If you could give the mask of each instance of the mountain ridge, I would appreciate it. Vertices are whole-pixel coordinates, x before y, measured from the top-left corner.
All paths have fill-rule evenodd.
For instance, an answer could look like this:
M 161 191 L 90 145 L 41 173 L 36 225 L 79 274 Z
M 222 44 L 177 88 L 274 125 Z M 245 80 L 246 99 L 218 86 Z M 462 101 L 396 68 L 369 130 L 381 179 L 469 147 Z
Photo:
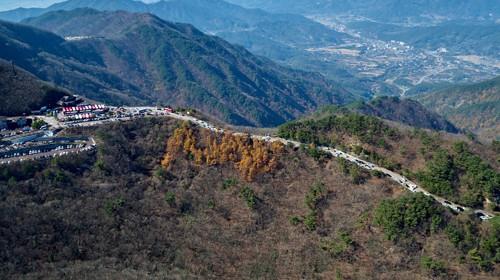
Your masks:
M 366 115 L 378 117 L 408 125 L 417 128 L 422 128 L 445 131 L 451 133 L 459 133 L 460 131 L 456 127 L 443 117 L 432 111 L 426 109 L 423 105 L 416 101 L 408 99 L 401 99 L 397 97 L 379 97 L 367 102 L 361 102 L 355 103 L 348 107 L 357 112 Z
M 273 12 L 290 11 L 301 14 L 326 14 L 330 13 L 343 14 L 352 14 L 380 20 L 383 22 L 394 21 L 410 23 L 415 20 L 422 21 L 442 20 L 444 18 L 461 19 L 478 19 L 491 18 L 496 19 L 500 18 L 500 1 L 478 0 L 479 1 L 458 0 L 423 0 L 409 1 L 387 0 L 368 0 L 346 1 L 324 0 L 317 1 L 299 0 L 276 0 L 272 1 L 258 0 L 227 0 L 233 3 L 241 5 L 249 8 L 258 7 Z
M 217 135 L 188 124 L 164 118 L 147 118 L 99 126 L 94 129 L 72 129 L 71 134 L 90 133 L 98 143 L 97 150 L 38 162 L 26 161 L 6 166 L 0 174 L 0 184 L 3 188 L 0 215 L 2 235 L 7 242 L 0 242 L 1 274 L 9 278 L 118 278 L 122 279 L 187 277 L 206 279 L 217 278 L 240 279 L 262 278 L 267 279 L 334 278 L 371 279 L 376 274 L 385 279 L 429 279 L 439 275 L 445 278 L 469 278 L 496 279 L 498 267 L 498 248 L 480 244 L 498 244 L 500 237 L 500 219 L 483 222 L 473 215 L 452 213 L 423 195 L 406 192 L 396 183 L 341 160 L 334 160 L 314 151 L 308 144 L 300 150 L 241 137 Z M 390 142 L 395 148 L 378 155 L 379 162 L 384 162 L 399 154 L 398 149 L 404 142 L 406 158 L 413 164 L 403 166 L 411 168 L 423 158 L 435 154 L 416 137 L 401 135 L 397 142 Z M 205 149 L 212 151 L 222 146 L 221 153 L 209 154 L 211 162 L 197 162 L 188 150 Z M 260 167 L 253 181 L 246 181 L 241 172 L 254 164 Z M 249 151 L 241 167 L 235 165 L 233 161 L 243 159 L 233 150 Z M 173 155 L 167 167 L 160 164 L 164 155 Z M 378 154 L 364 150 L 363 155 L 374 157 Z M 477 258 L 469 258 L 471 247 L 474 251 Z M 362 128 L 349 127 L 363 135 Z M 464 188 L 482 188 L 475 183 Z M 330 139 L 340 134 L 334 133 L 325 138 Z M 480 154 L 488 156 L 488 149 Z M 262 167 L 269 169 L 261 174 Z M 457 235 L 468 239 L 456 239 Z
M 241 45 L 253 53 L 270 58 L 279 63 L 297 69 L 317 71 L 352 91 L 367 97 L 379 92 L 378 88 L 394 91 L 381 82 L 359 76 L 355 73 L 345 70 L 342 66 L 335 63 L 325 63 L 311 56 L 307 49 L 327 45 L 339 44 L 352 37 L 350 35 L 340 32 L 300 15 L 283 13 L 271 13 L 258 9 L 248 9 L 220 0 L 176 0 L 147 4 L 134 2 L 130 0 L 116 1 L 92 0 L 69 0 L 49 7 L 45 9 L 20 10 L 0 13 L 0 18 L 11 21 L 17 21 L 31 17 L 36 17 L 46 12 L 61 10 L 71 10 L 77 8 L 92 8 L 103 11 L 125 10 L 131 12 L 149 12 L 167 21 L 189 23 L 206 33 L 219 36 L 233 44 Z
M 458 127 L 471 131 L 477 134 L 482 138 L 489 140 L 499 140 L 500 134 L 500 77 L 478 83 L 467 85 L 450 87 L 414 98 L 428 108 L 445 116 Z
M 41 34 L 51 39 L 44 40 L 33 35 L 16 37 L 9 41 L 8 35 L 6 45 L 20 42 L 37 46 L 39 42 L 52 41 L 36 52 L 30 46 L 22 56 L 18 48 L 9 47 L 0 56 L 15 63 L 42 78 L 56 83 L 60 81 L 66 87 L 96 100 L 127 104 L 151 104 L 157 102 L 165 102 L 175 106 L 193 106 L 219 119 L 236 124 L 263 126 L 273 126 L 312 110 L 322 104 L 340 104 L 353 101 L 354 96 L 318 74 L 288 69 L 261 57 L 256 57 L 241 47 L 233 46 L 219 38 L 205 35 L 190 25 L 166 22 L 151 14 L 132 14 L 125 12 L 101 12 L 85 9 L 72 11 L 63 11 L 52 14 L 51 23 L 58 22 L 54 25 L 101 31 L 96 38 L 73 41 L 66 41 L 52 33 L 48 33 L 22 25 L 3 23 L 3 34 L 15 34 L 15 30 L 28 33 Z M 84 79 L 93 83 L 84 86 L 78 80 L 83 72 Z M 54 65 L 62 63 L 67 69 L 62 70 Z M 43 27 L 43 17 L 36 25 Z M 69 73 L 79 77 L 67 77 Z M 95 94 L 95 89 L 103 95 Z

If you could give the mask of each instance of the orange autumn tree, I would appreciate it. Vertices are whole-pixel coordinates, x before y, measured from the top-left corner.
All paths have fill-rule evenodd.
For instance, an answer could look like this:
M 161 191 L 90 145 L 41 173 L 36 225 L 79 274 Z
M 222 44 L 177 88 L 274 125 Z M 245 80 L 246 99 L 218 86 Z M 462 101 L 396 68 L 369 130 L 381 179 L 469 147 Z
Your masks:
M 161 163 L 167 169 L 177 157 L 181 155 L 187 156 L 193 160 L 198 165 L 204 164 L 209 165 L 219 165 L 232 162 L 245 180 L 250 181 L 254 179 L 256 175 L 273 171 L 278 167 L 278 157 L 284 148 L 283 144 L 275 142 L 270 144 L 264 141 L 252 139 L 247 136 L 243 136 L 230 134 L 216 134 L 207 130 L 195 131 L 185 122 L 181 127 L 177 128 L 167 142 L 167 148 Z

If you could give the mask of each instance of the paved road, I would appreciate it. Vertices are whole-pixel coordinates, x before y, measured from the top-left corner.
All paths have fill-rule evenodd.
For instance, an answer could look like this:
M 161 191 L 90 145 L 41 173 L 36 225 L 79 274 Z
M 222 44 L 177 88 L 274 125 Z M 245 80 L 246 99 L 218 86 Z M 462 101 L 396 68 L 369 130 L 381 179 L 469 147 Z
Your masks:
M 330 154 L 335 157 L 343 158 L 365 169 L 370 170 L 379 171 L 409 191 L 416 193 L 422 193 L 427 196 L 432 198 L 445 207 L 449 208 L 456 212 L 472 211 L 483 220 L 488 220 L 494 217 L 494 214 L 484 210 L 477 209 L 473 209 L 450 202 L 443 198 L 432 194 L 403 176 L 387 169 L 366 161 L 357 157 L 336 149 L 329 147 L 322 146 L 317 148 L 323 151 Z M 222 133 L 225 131 L 207 122 L 188 115 L 173 113 L 167 113 L 163 116 L 185 121 L 189 121 L 196 125 L 217 133 Z M 257 135 L 251 135 L 252 138 L 269 142 L 280 142 L 286 145 L 291 145 L 298 147 L 306 144 L 295 141 L 277 137 Z M 77 123 L 70 126 L 93 126 L 116 121 L 130 120 L 139 117 L 127 117 L 118 119 L 117 118 L 105 120 L 88 122 Z M 150 110 L 157 113 L 156 107 L 131 107 L 126 109 L 130 111 L 145 110 Z M 46 122 L 57 127 L 69 127 L 70 125 L 58 122 L 53 120 L 46 120 Z M 249 135 L 244 133 L 234 132 L 233 135 Z M 95 142 L 92 138 L 90 146 L 95 147 Z
M 409 191 L 416 193 L 422 193 L 427 196 L 432 198 L 445 207 L 449 208 L 456 212 L 472 211 L 483 220 L 488 220 L 494 217 L 494 214 L 484 210 L 478 209 L 473 209 L 453 203 L 441 197 L 432 194 L 403 176 L 385 168 L 381 167 L 357 157 L 336 149 L 329 147 L 322 146 L 317 148 L 336 157 L 343 158 L 365 169 L 369 170 L 378 171 L 384 174 L 397 183 Z M 176 119 L 190 121 L 200 126 L 215 132 L 223 132 L 223 130 L 219 129 L 212 125 L 204 121 L 199 120 L 193 117 L 183 116 L 176 114 L 169 114 L 168 116 Z M 277 137 L 257 135 L 251 135 L 251 138 L 271 142 L 280 142 L 286 145 L 291 145 L 295 147 L 298 147 L 306 144 L 295 141 Z M 232 133 L 236 135 L 249 135 L 242 133 Z
M 417 193 L 422 193 L 427 196 L 431 197 L 442 205 L 451 209 L 457 212 L 472 211 L 478 215 L 481 219 L 485 220 L 493 218 L 495 215 L 487 211 L 481 210 L 472 209 L 455 203 L 450 202 L 443 198 L 432 194 L 427 191 L 413 182 L 403 176 L 385 168 L 379 166 L 338 150 L 328 147 L 320 147 L 320 149 L 324 151 L 329 153 L 334 156 L 344 158 L 349 161 L 365 169 L 371 170 L 378 171 L 386 175 L 391 179 L 406 189 L 412 192 Z

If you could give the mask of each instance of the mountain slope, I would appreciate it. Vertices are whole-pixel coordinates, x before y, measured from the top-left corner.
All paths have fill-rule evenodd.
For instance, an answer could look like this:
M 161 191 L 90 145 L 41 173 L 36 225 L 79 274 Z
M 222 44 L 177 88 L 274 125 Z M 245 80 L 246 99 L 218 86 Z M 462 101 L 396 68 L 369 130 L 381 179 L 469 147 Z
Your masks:
M 5 22 L 0 22 L 0 58 L 11 61 L 18 66 L 34 74 L 43 80 L 51 82 L 87 96 L 89 98 L 116 104 L 136 103 L 140 104 L 148 101 L 145 95 L 141 95 L 138 88 L 106 70 L 102 59 L 93 47 L 88 45 L 68 43 L 62 38 L 54 34 L 27 26 Z
M 356 103 L 349 107 L 359 113 L 366 115 L 378 117 L 385 119 L 402 123 L 417 128 L 425 128 L 435 130 L 440 130 L 452 133 L 458 133 L 459 131 L 456 127 L 444 118 L 436 113 L 428 110 L 421 103 L 407 99 L 400 99 L 396 97 L 380 97 L 366 103 L 362 102 Z
M 44 106 L 53 106 L 63 96 L 68 94 L 68 92 L 64 90 L 55 87 L 38 79 L 31 74 L 5 61 L 0 59 L 0 101 L 0 116 L 13 116 L 25 114 L 29 114 L 33 110 L 37 110 Z
M 337 32 L 309 19 L 299 15 L 283 14 L 272 14 L 256 9 L 247 9 L 219 0 L 181 0 L 161 1 L 156 3 L 148 4 L 131 0 L 114 0 L 110 1 L 96 0 L 71 0 L 56 4 L 44 9 L 21 9 L 0 13 L 1 20 L 20 21 L 32 17 L 36 17 L 51 11 L 70 10 L 81 8 L 90 8 L 102 11 L 109 11 L 148 12 L 168 21 L 190 23 L 205 32 L 213 34 L 226 33 L 244 33 L 248 31 L 254 31 L 277 43 L 282 43 L 289 45 L 300 45 L 324 43 L 336 43 L 348 35 Z M 287 32 L 277 32 L 283 29 L 283 25 L 287 27 Z M 250 38 L 252 33 L 246 33 Z
M 426 129 L 447 132 L 453 134 L 457 134 L 461 131 L 442 116 L 426 108 L 417 101 L 408 99 L 401 99 L 397 97 L 387 97 L 378 97 L 368 102 L 362 101 L 358 101 L 342 106 L 331 105 L 322 107 L 317 111 L 304 117 L 297 119 L 296 121 L 326 118 L 336 115 L 357 115 L 373 119 L 374 117 L 389 121 L 391 125 L 401 124 L 416 129 Z
M 0 13 L 0 18 L 11 21 L 18 21 L 32 17 L 36 17 L 46 12 L 61 10 L 70 10 L 78 8 L 91 8 L 99 10 L 112 11 L 123 10 L 131 12 L 148 12 L 168 21 L 189 23 L 206 33 L 219 36 L 233 44 L 241 45 L 255 54 L 268 57 L 279 63 L 303 70 L 319 72 L 354 92 L 368 96 L 374 93 L 379 93 L 381 88 L 388 90 L 381 82 L 359 77 L 354 73 L 346 72 L 344 66 L 312 56 L 306 49 L 340 44 L 351 37 L 345 33 L 341 33 L 300 15 L 270 13 L 257 9 L 248 9 L 219 0 L 174 0 L 148 4 L 141 3 L 128 0 L 115 1 L 93 0 L 70 0 L 49 7 L 45 9 L 21 9 Z
M 497 248 L 481 244 L 499 244 L 500 226 L 497 219 L 482 224 L 478 218 L 465 214 L 455 215 L 422 196 L 410 196 L 389 179 L 379 178 L 345 163 L 329 158 L 316 160 L 303 149 L 295 150 L 285 147 L 273 155 L 279 164 L 271 171 L 260 174 L 251 182 L 245 180 L 233 162 L 197 163 L 181 147 L 174 161 L 166 169 L 159 164 L 168 142 L 171 150 L 191 141 L 187 146 L 208 147 L 214 134 L 166 119 L 142 119 L 131 122 L 110 124 L 90 131 L 98 142 L 98 152 L 83 153 L 39 162 L 26 162 L 6 166 L 0 173 L 0 233 L 4 242 L 0 242 L 0 272 L 8 279 L 32 278 L 37 279 L 103 279 L 336 279 L 435 279 L 437 274 L 443 279 L 497 279 L 499 266 L 493 261 Z M 251 143 L 265 151 L 272 149 L 270 144 L 251 140 L 234 142 L 235 147 L 248 147 Z M 187 128 L 192 137 L 174 141 Z M 215 143 L 235 139 L 220 136 Z M 474 248 L 474 258 L 469 257 L 470 248 Z M 361 176 L 361 180 L 354 182 L 354 176 Z
M 486 139 L 499 139 L 500 135 L 500 77 L 491 80 L 475 84 L 463 86 L 458 86 L 445 89 L 419 97 L 418 100 L 427 107 L 445 116 L 458 127 L 469 130 L 477 134 Z
M 94 99 L 117 103 L 131 103 L 154 104 L 158 101 L 176 106 L 191 106 L 222 120 L 244 125 L 273 126 L 312 110 L 322 104 L 343 103 L 353 100 L 353 96 L 317 74 L 291 70 L 277 65 L 270 61 L 254 56 L 243 48 L 233 46 L 217 37 L 207 36 L 189 25 L 168 23 L 148 14 L 131 14 L 124 12 L 98 12 L 94 10 L 83 9 L 67 12 L 57 12 L 49 17 L 42 17 L 36 24 L 40 26 L 61 26 L 69 30 L 74 29 L 80 35 L 90 35 L 94 38 L 67 42 L 52 34 L 24 26 L 6 23 L 1 24 L 7 47 L 0 55 L 43 78 Z M 28 47 L 19 50 L 20 42 Z M 83 84 L 82 78 L 90 82 Z

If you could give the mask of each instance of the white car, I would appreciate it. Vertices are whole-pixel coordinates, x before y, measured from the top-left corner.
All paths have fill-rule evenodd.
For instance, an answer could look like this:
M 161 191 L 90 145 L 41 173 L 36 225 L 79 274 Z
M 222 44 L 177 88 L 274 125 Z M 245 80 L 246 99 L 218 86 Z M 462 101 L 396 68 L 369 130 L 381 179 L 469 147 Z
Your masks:
M 444 200 L 443 203 L 444 205 L 452 207 L 450 206 L 452 206 L 451 202 L 450 202 L 446 200 Z

